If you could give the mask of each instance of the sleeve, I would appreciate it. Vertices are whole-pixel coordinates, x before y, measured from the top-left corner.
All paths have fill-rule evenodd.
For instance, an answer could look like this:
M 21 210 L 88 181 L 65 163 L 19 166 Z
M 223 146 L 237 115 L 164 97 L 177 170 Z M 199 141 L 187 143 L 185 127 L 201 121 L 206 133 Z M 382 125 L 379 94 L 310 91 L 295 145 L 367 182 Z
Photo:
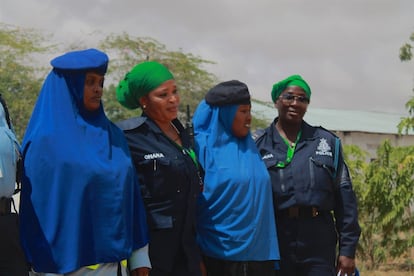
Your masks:
M 151 265 L 148 253 L 148 244 L 145 245 L 145 246 L 134 251 L 132 253 L 129 259 L 128 260 L 128 264 L 129 268 L 131 271 L 137 268 L 142 267 L 146 267 L 151 268 Z
M 355 193 L 353 190 L 348 168 L 343 159 L 342 149 L 339 143 L 340 150 L 338 152 L 339 155 L 337 173 L 335 181 L 336 181 L 335 201 L 334 214 L 336 223 L 336 227 L 339 237 L 339 255 L 354 258 L 361 230 L 358 221 L 358 217 L 357 202 Z

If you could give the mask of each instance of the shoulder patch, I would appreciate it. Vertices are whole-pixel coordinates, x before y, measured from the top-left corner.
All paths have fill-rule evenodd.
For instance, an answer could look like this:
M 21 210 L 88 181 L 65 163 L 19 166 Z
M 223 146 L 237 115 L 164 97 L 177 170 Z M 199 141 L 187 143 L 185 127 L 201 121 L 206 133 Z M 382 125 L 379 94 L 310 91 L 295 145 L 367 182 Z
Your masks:
M 131 130 L 140 127 L 146 120 L 146 118 L 141 116 L 140 117 L 136 117 L 121 121 L 116 123 L 116 125 L 124 131 Z

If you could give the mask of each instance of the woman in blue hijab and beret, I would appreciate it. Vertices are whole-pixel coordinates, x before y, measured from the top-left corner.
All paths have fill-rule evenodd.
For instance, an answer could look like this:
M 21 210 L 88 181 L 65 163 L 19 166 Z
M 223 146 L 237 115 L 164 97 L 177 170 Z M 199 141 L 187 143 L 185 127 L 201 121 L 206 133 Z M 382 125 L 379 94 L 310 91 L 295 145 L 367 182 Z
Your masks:
M 69 52 L 52 60 L 51 64 L 53 68 L 45 80 L 33 112 L 23 140 L 22 149 L 24 161 L 24 171 L 20 204 L 21 232 L 22 245 L 36 275 L 127 275 L 126 259 L 133 275 L 146 275 L 150 266 L 147 251 L 148 238 L 145 214 L 135 170 L 133 166 L 127 143 L 121 130 L 107 119 L 101 101 L 103 91 L 104 75 L 107 69 L 108 59 L 107 54 L 95 49 Z
M 237 276 L 241 275 L 252 276 L 274 276 L 278 265 L 279 255 L 275 220 L 272 204 L 272 198 L 270 178 L 250 133 L 251 113 L 250 93 L 245 83 L 235 80 L 220 83 L 208 91 L 204 99 L 197 108 L 193 118 L 195 135 L 196 153 L 204 173 L 204 189 L 198 200 L 197 219 L 198 241 L 204 256 L 204 262 L 209 276 Z
M 311 90 L 307 82 L 300 75 L 293 75 L 274 84 L 271 94 L 272 99 L 278 112 L 278 116 L 259 138 L 258 136 L 256 143 L 272 179 L 274 207 L 278 225 L 278 234 L 281 258 L 279 275 L 309 276 L 313 275 L 324 276 L 344 275 L 351 276 L 356 272 L 354 257 L 360 233 L 358 221 L 357 204 L 348 170 L 343 158 L 340 140 L 332 133 L 321 127 L 310 126 L 303 119 L 309 105 L 311 94 Z
M 152 268 L 150 272 L 150 276 L 196 276 L 201 275 L 200 266 L 201 259 L 195 236 L 195 222 L 196 200 L 200 191 L 201 183 L 197 163 L 190 138 L 180 121 L 177 119 L 180 100 L 178 89 L 173 75 L 165 65 L 155 61 L 147 61 L 138 64 L 131 69 L 120 82 L 116 91 L 117 100 L 124 106 L 130 109 L 142 108 L 142 115 L 120 122 L 119 126 L 123 129 L 131 151 L 134 164 L 138 174 L 147 215 L 150 237 L 149 252 Z

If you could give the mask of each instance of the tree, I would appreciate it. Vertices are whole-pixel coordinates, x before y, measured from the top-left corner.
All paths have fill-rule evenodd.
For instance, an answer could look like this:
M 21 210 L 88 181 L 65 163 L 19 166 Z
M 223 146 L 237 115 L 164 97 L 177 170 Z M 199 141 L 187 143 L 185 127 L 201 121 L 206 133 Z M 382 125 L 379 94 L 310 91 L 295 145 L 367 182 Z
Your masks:
M 353 181 L 358 200 L 359 218 L 362 232 L 357 253 L 360 259 L 367 261 L 370 268 L 375 268 L 386 261 L 400 257 L 407 253 L 414 244 L 414 219 L 413 215 L 414 199 L 414 146 L 408 147 L 393 147 L 387 139 L 377 150 L 377 159 L 368 164 L 363 165 L 364 154 L 353 146 L 353 151 L 346 150 L 346 159 L 350 167 L 351 175 L 355 176 Z
M 213 64 L 213 62 L 201 58 L 190 53 L 185 53 L 181 51 L 168 51 L 164 45 L 154 39 L 146 37 L 132 37 L 125 33 L 120 35 L 112 34 L 106 37 L 99 47 L 108 52 L 111 57 L 109 74 L 117 82 L 124 77 L 129 70 L 138 63 L 149 60 L 157 61 L 167 66 L 173 73 L 176 80 L 181 98 L 180 110 L 182 118 L 186 109 L 186 105 L 189 105 L 192 112 L 194 111 L 199 102 L 203 99 L 205 94 L 211 87 L 217 83 L 217 77 L 202 68 L 208 64 Z M 124 108 L 119 105 L 115 98 L 115 85 L 110 86 L 105 96 L 105 106 L 108 116 L 115 121 L 129 117 L 135 111 L 123 111 Z
M 408 61 L 412 59 L 412 51 L 413 45 L 409 43 L 405 43 L 400 49 L 400 60 L 403 61 Z M 410 39 L 411 43 L 414 43 L 414 33 L 412 33 L 409 39 Z
M 43 53 L 52 47 L 42 46 L 45 40 L 44 36 L 32 29 L 24 29 L 0 23 L 0 91 L 7 102 L 12 120 L 18 139 L 21 140 L 32 111 L 35 102 L 41 85 L 44 69 L 33 66 L 33 55 Z
M 406 103 L 405 107 L 408 109 L 409 115 L 409 116 L 401 119 L 400 123 L 398 125 L 398 130 L 400 134 L 401 133 L 405 130 L 406 135 L 410 129 L 414 129 L 414 97 L 413 97 Z M 400 49 L 400 55 L 399 53 L 400 60 L 404 62 L 409 61 L 413 58 L 412 52 L 414 41 L 414 33 L 412 33 L 409 39 L 410 39 L 411 43 L 405 43 Z M 413 91 L 414 93 L 414 88 Z

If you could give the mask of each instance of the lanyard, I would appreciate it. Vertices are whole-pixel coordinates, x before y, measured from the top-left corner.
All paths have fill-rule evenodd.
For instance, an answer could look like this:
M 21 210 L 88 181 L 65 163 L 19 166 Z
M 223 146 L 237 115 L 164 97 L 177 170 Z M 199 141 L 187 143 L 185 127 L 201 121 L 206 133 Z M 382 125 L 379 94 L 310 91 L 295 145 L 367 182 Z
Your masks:
M 198 164 L 197 160 L 196 155 L 193 149 L 189 148 L 190 149 L 182 148 L 183 152 L 189 155 L 193 162 L 196 166 L 198 169 Z
M 279 161 L 276 165 L 276 167 L 280 168 L 284 168 L 285 167 L 290 163 L 293 158 L 296 146 L 301 136 L 301 129 L 297 135 L 295 142 L 291 145 L 289 141 L 285 138 L 281 136 L 288 148 L 285 161 Z

